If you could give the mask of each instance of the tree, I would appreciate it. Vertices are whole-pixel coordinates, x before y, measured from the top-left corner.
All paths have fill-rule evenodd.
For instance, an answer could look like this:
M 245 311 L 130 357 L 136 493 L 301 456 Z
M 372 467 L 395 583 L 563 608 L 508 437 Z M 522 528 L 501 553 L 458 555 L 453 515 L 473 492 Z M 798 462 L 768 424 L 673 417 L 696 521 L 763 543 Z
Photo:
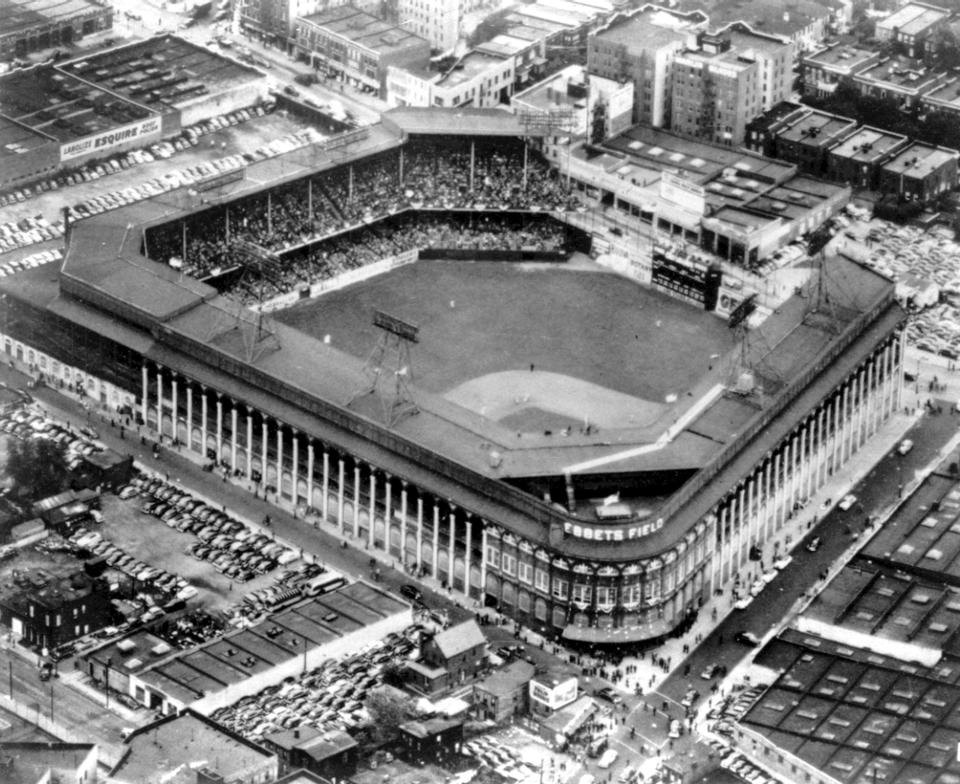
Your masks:
M 372 721 L 371 736 L 374 741 L 381 743 L 388 742 L 395 739 L 399 733 L 399 726 L 414 717 L 414 712 L 409 698 L 405 699 L 386 690 L 380 690 L 371 693 L 366 699 L 365 706 L 370 714 Z
M 46 439 L 9 440 L 7 463 L 4 470 L 5 476 L 12 479 L 15 493 L 20 497 L 29 500 L 35 500 L 58 493 L 67 485 L 69 470 L 63 446 Z

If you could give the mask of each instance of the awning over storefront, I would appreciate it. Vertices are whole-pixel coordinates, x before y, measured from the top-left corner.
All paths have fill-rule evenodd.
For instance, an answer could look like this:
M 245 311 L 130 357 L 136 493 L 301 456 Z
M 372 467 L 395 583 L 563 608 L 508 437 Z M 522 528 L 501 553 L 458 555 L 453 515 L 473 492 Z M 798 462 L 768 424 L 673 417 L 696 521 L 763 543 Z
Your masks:
M 659 618 L 656 622 L 625 627 L 609 628 L 601 628 L 576 625 L 572 624 L 565 627 L 562 636 L 567 640 L 592 643 L 609 644 L 639 642 L 664 636 L 672 630 L 674 626 Z

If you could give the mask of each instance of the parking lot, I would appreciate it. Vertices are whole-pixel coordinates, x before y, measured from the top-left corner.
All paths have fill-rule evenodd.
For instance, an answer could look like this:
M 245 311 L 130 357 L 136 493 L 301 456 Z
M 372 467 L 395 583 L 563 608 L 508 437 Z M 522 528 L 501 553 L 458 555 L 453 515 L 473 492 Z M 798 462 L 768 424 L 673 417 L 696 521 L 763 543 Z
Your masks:
M 144 161 L 116 171 L 71 185 L 65 182 L 54 189 L 48 190 L 31 189 L 30 196 L 19 201 L 15 198 L 3 206 L 4 221 L 12 233 L 23 222 L 39 218 L 54 227 L 62 219 L 61 210 L 63 206 L 81 204 L 159 178 L 164 178 L 172 172 L 214 162 L 226 157 L 251 153 L 281 138 L 305 131 L 303 125 L 281 112 L 273 112 L 215 130 L 202 136 L 196 145 L 177 151 L 169 157 L 149 160 L 133 153 L 116 158 L 121 159 L 140 158 Z M 29 238 L 36 242 L 50 241 L 48 237 L 40 236 Z M 36 230 L 25 224 L 27 232 Z M 0 262 L 6 261 L 1 255 Z

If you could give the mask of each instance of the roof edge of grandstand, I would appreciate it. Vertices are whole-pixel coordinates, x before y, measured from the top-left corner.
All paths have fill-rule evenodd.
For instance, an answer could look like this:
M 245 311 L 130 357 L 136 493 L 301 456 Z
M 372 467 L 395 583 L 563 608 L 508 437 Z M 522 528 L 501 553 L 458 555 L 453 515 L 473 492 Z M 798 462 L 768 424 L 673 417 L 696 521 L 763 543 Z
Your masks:
M 550 134 L 547 128 L 524 125 L 518 115 L 499 109 L 420 107 L 397 107 L 382 114 L 383 124 L 403 136 L 417 135 L 504 137 L 542 137 Z

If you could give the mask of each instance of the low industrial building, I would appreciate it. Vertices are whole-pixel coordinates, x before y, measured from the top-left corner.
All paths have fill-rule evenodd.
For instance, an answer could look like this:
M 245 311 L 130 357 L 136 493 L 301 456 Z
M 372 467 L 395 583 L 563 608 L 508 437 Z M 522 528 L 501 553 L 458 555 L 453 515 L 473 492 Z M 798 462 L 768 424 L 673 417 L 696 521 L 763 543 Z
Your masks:
M 276 780 L 279 768 L 277 755 L 216 723 L 194 710 L 187 709 L 136 729 L 124 741 L 124 752 L 120 761 L 110 773 L 110 780 L 116 784 L 196 784 L 200 782 L 230 784 L 267 784 Z
M 430 41 L 399 26 L 388 23 L 351 5 L 342 5 L 308 16 L 296 18 L 294 26 L 294 44 L 297 54 L 328 76 L 384 97 L 386 93 L 386 78 L 389 67 L 426 66 L 430 56 Z
M 529 709 L 529 685 L 535 673 L 535 666 L 525 661 L 514 661 L 474 684 L 473 695 L 473 705 L 478 718 L 494 721 L 498 723 L 508 721 L 513 717 L 524 714 Z
M 281 771 L 300 769 L 323 775 L 329 779 L 345 779 L 353 773 L 357 765 L 359 744 L 348 734 L 340 730 L 320 730 L 310 725 L 304 725 L 298 728 L 272 733 L 264 736 L 263 743 L 264 748 L 278 755 Z
M 930 203 L 958 185 L 958 150 L 914 142 L 900 152 L 881 166 L 879 176 L 879 190 L 883 193 L 892 193 L 902 200 Z
M 906 136 L 862 125 L 858 130 L 830 149 L 827 156 L 827 174 L 830 179 L 846 183 L 852 187 L 872 189 L 877 187 L 881 167 L 909 143 Z
M 163 138 L 178 135 L 184 127 L 242 108 L 254 105 L 269 97 L 267 77 L 256 70 L 174 36 L 164 35 L 53 65 L 42 65 L 0 76 L 0 188 L 24 184 L 55 173 L 62 168 L 72 168 L 119 153 L 148 146 Z
M 0 780 L 6 784 L 51 784 L 55 782 L 83 784 L 98 781 L 98 745 L 89 743 L 41 742 L 5 741 L 0 744 Z
M 109 625 L 113 619 L 109 588 L 104 580 L 91 578 L 81 570 L 70 576 L 51 580 L 38 587 L 34 585 L 5 592 L 0 598 L 0 623 L 8 628 L 26 644 L 46 652 L 60 645 Z
M 113 7 L 111 3 L 94 0 L 67 0 L 63 2 L 52 3 L 47 0 L 1 0 L 0 5 L 0 18 L 3 22 L 0 32 L 0 61 L 22 58 L 34 52 L 54 47 L 68 47 L 86 36 L 112 29 Z

